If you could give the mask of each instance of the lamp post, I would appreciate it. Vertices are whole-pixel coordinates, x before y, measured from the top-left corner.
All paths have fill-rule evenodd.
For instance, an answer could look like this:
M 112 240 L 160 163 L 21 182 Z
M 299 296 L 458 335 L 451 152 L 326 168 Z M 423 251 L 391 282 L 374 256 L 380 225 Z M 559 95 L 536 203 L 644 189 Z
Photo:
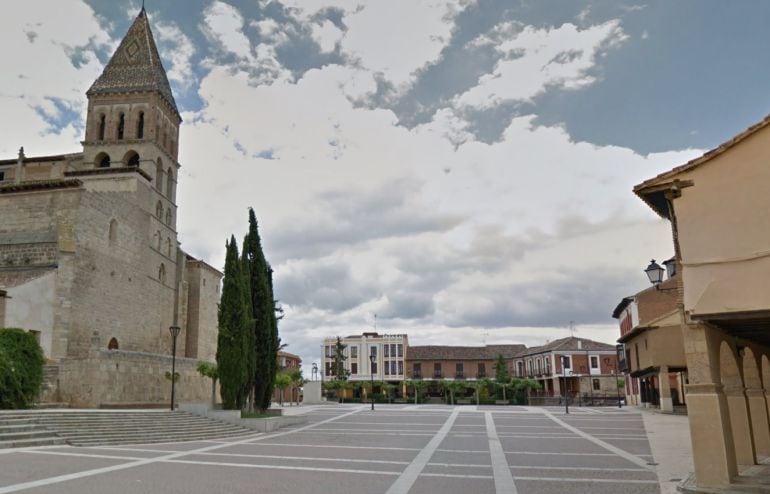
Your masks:
M 315 381 L 317 380 L 318 370 L 318 366 L 316 362 L 314 362 L 312 363 L 312 367 L 311 376 L 313 381 Z
M 370 353 L 369 357 L 370 361 L 371 389 L 370 387 L 371 398 L 370 396 L 371 402 L 371 410 L 374 411 L 374 393 L 373 389 L 374 381 L 374 372 L 373 368 L 375 364 L 376 358 L 377 358 L 375 354 Z
M 621 400 L 619 383 L 618 376 L 617 367 L 615 367 L 614 369 L 613 367 L 615 378 L 615 385 L 617 394 L 618 406 L 620 408 L 622 408 L 622 404 Z
M 176 343 L 177 339 L 182 329 L 178 326 L 170 326 L 169 330 L 172 337 L 172 355 L 171 392 L 171 411 L 174 411 L 175 407 L 175 382 L 176 378 L 175 369 Z
M 644 271 L 648 277 L 650 283 L 654 286 L 656 290 L 664 291 L 671 291 L 676 290 L 676 287 L 664 288 L 660 288 L 660 284 L 662 283 L 663 279 L 663 274 L 665 269 L 662 267 L 653 259 Z M 671 276 L 671 273 L 668 274 Z
M 567 369 L 565 364 L 568 360 L 567 356 L 562 355 L 562 364 L 564 379 L 564 385 L 565 407 L 565 414 L 569 414 L 568 394 L 567 385 Z

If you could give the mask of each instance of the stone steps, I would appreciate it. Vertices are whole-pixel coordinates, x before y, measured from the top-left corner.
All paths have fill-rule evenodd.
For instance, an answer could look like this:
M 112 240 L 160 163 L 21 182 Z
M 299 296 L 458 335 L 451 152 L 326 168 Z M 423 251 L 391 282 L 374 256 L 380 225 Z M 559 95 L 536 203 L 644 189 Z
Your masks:
M 136 410 L 132 411 L 122 410 L 52 410 L 0 412 L 0 448 L 65 443 L 78 446 L 115 445 L 203 440 L 242 436 L 253 434 L 253 430 L 180 411 Z M 46 438 L 51 442 L 45 443 Z

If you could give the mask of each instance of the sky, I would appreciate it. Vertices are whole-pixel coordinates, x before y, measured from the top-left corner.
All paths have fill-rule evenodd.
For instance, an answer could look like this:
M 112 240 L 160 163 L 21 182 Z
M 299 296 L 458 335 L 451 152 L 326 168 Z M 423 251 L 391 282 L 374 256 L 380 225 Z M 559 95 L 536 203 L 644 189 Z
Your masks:
M 642 270 L 651 260 L 672 257 L 671 228 L 630 192 L 635 184 L 697 156 L 765 117 L 770 107 L 770 30 L 766 29 L 770 3 L 761 0 L 723 1 L 399 0 L 145 0 L 150 21 L 181 115 L 178 231 L 183 250 L 221 269 L 226 238 L 246 233 L 248 207 L 255 209 L 266 255 L 275 272 L 275 292 L 286 314 L 279 327 L 282 341 L 307 364 L 318 359 L 323 337 L 368 332 L 407 333 L 411 344 L 461 344 L 522 343 L 532 346 L 572 334 L 611 343 L 618 337 L 617 322 L 609 316 L 620 299 L 650 286 Z M 0 158 L 13 158 L 22 144 L 28 156 L 81 151 L 88 87 L 98 76 L 142 5 L 135 0 L 30 0 L 6 6 L 0 24 Z

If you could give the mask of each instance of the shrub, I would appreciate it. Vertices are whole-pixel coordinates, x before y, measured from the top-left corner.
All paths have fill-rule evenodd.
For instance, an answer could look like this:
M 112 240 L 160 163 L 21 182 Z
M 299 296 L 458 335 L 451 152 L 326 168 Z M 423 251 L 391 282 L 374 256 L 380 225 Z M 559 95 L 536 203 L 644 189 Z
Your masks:
M 11 328 L 2 328 L 0 332 L 0 408 L 4 409 L 29 407 L 38 397 L 43 381 L 43 367 L 45 360 L 42 350 L 33 335 L 21 329 Z

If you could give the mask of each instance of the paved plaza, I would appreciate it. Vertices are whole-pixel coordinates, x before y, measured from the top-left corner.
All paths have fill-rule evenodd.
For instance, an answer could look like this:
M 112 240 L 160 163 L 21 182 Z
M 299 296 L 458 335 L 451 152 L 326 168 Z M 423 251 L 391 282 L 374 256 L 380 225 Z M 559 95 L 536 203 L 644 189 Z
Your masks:
M 365 493 L 412 494 L 421 493 L 561 493 L 658 493 L 662 491 L 641 412 L 630 409 L 604 408 L 575 408 L 567 415 L 555 408 L 413 405 L 378 405 L 375 411 L 361 405 L 328 405 L 306 408 L 310 418 L 307 424 L 266 434 L 256 434 L 235 439 L 161 444 L 83 448 L 59 446 L 0 451 L 0 494 L 15 492 L 38 493 Z

